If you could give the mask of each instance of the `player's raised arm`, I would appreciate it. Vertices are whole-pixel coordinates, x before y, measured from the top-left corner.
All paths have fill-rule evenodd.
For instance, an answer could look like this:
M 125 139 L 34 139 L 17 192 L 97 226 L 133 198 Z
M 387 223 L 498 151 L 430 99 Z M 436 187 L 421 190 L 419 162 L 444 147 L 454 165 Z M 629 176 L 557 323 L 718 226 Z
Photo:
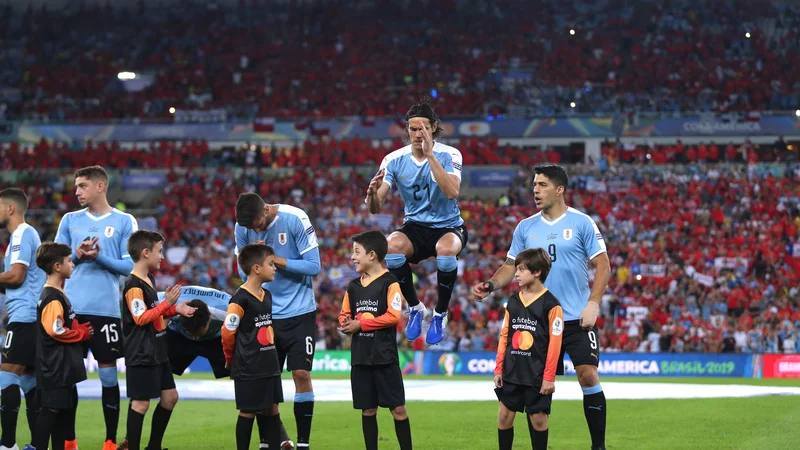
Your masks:
M 379 213 L 387 195 L 391 187 L 392 177 L 387 168 L 387 161 L 385 158 L 377 174 L 371 179 L 367 192 L 367 196 L 365 200 L 368 206 L 368 209 L 371 214 L 375 214 Z
M 453 200 L 458 196 L 461 182 L 460 173 L 460 161 L 458 164 L 459 169 L 455 173 L 451 154 L 448 153 L 445 159 L 444 165 L 437 159 L 433 151 L 434 144 L 431 131 L 425 125 L 421 119 L 416 125 L 409 124 L 410 132 L 416 132 L 418 128 L 423 137 L 423 153 L 428 161 L 434 178 L 442 191 L 449 200 Z M 438 122 L 434 122 L 433 127 L 438 127 Z

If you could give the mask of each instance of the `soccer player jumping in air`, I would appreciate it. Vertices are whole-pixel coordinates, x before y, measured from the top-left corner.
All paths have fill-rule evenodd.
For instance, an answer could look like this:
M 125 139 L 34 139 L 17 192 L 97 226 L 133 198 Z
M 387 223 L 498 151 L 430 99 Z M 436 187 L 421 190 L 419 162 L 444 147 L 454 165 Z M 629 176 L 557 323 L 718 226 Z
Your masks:
M 366 200 L 370 213 L 375 214 L 379 212 L 391 188 L 395 185 L 405 205 L 405 214 L 403 226 L 389 236 L 386 261 L 389 271 L 397 277 L 403 294 L 409 305 L 410 316 L 406 329 L 406 338 L 412 341 L 417 339 L 421 333 L 422 320 L 427 313 L 425 305 L 421 304 L 414 288 L 410 263 L 416 264 L 432 256 L 436 256 L 438 271 L 438 299 L 426 338 L 427 344 L 437 344 L 443 340 L 446 327 L 448 309 L 457 275 L 457 257 L 467 244 L 468 234 L 457 203 L 461 180 L 462 156 L 458 149 L 433 141 L 442 134 L 439 119 L 430 105 L 424 103 L 413 105 L 406 114 L 407 130 L 411 144 L 394 151 L 385 157 L 378 172 L 370 182 Z
M 552 267 L 544 286 L 556 296 L 562 305 L 565 324 L 562 343 L 561 358 L 566 351 L 574 365 L 584 394 L 584 412 L 591 436 L 593 450 L 605 449 L 606 401 L 598 376 L 599 349 L 596 324 L 601 299 L 610 277 L 610 265 L 605 242 L 595 222 L 587 215 L 566 205 L 565 194 L 568 184 L 568 176 L 563 168 L 553 165 L 535 167 L 534 198 L 540 212 L 521 221 L 515 229 L 506 262 L 489 281 L 479 283 L 473 287 L 473 296 L 482 300 L 494 290 L 502 289 L 510 283 L 515 273 L 515 259 L 523 250 L 533 248 L 545 248 L 551 260 Z M 588 268 L 589 260 L 595 268 L 594 281 L 590 292 Z

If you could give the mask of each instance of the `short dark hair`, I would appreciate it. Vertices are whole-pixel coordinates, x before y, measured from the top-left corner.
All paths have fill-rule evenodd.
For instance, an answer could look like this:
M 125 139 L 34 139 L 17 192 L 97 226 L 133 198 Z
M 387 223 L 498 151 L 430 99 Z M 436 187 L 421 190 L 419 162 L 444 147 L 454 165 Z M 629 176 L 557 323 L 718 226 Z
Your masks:
M 102 181 L 108 185 L 109 178 L 107 173 L 103 167 L 98 165 L 94 165 L 78 169 L 74 174 L 74 178 L 84 177 L 93 181 Z
M 0 191 L 0 199 L 7 200 L 13 202 L 16 206 L 22 210 L 22 212 L 26 211 L 28 206 L 28 199 L 25 193 L 22 189 L 16 188 L 7 188 Z
M 441 127 L 441 122 L 430 103 L 430 101 L 426 99 L 421 99 L 423 100 L 419 103 L 412 105 L 405 116 L 405 120 L 408 126 L 410 118 L 417 117 L 428 118 L 432 127 L 435 127 L 432 133 L 432 138 L 437 139 L 442 135 L 443 131 Z
M 41 269 L 48 275 L 52 274 L 54 266 L 57 262 L 62 262 L 64 258 L 72 255 L 72 249 L 67 245 L 50 241 L 46 241 L 40 245 L 37 251 L 35 261 L 37 266 Z
M 541 271 L 539 278 L 542 283 L 544 283 L 548 275 L 551 268 L 551 261 L 547 252 L 542 248 L 533 248 L 522 251 L 515 259 L 515 266 L 523 265 L 527 269 L 532 272 Z
M 534 167 L 534 173 L 537 175 L 543 175 L 553 182 L 557 186 L 563 186 L 566 191 L 569 182 L 567 172 L 561 166 L 555 165 L 542 165 Z
M 236 221 L 240 226 L 247 228 L 252 226 L 256 219 L 260 218 L 264 213 L 264 209 L 265 203 L 261 196 L 255 193 L 249 192 L 240 194 L 235 205 Z
M 134 262 L 138 262 L 141 257 L 143 251 L 146 249 L 152 250 L 158 242 L 165 242 L 164 238 L 160 233 L 153 231 L 140 229 L 130 235 L 127 246 L 128 252 Z
M 179 321 L 180 324 L 188 334 L 195 336 L 205 327 L 210 323 L 210 312 L 206 303 L 199 299 L 193 299 L 186 302 L 187 305 L 196 309 L 192 316 L 193 317 L 186 317 L 180 316 Z
M 367 231 L 357 234 L 352 237 L 352 242 L 360 244 L 367 253 L 374 251 L 376 254 L 378 262 L 383 263 L 388 252 L 388 242 L 384 234 L 379 231 L 371 230 L 373 231 Z
M 272 247 L 262 244 L 249 244 L 244 246 L 238 255 L 237 262 L 239 266 L 245 274 L 249 276 L 253 266 L 261 263 L 269 256 L 274 255 L 274 251 Z

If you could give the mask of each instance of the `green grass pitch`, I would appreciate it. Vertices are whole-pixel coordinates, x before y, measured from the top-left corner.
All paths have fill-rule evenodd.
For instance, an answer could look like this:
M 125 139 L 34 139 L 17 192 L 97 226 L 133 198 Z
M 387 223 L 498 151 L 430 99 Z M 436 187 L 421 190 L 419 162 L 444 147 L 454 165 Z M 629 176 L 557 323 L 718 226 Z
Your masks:
M 750 398 L 671 400 L 615 400 L 608 403 L 607 449 L 611 450 L 688 449 L 782 449 L 797 448 L 800 441 L 800 398 L 793 396 L 770 396 Z M 411 423 L 415 449 L 492 449 L 497 447 L 497 402 L 410 402 L 407 406 Z M 232 449 L 235 445 L 234 429 L 237 413 L 233 402 L 186 400 L 178 403 L 162 445 L 172 450 L 188 449 L 207 450 Z M 360 414 L 347 402 L 318 402 L 315 407 L 311 444 L 313 450 L 363 449 Z M 550 450 L 590 449 L 590 442 L 581 401 L 555 401 L 550 419 Z M 81 449 L 100 448 L 104 437 L 104 425 L 99 401 L 80 400 L 78 414 L 78 442 Z M 606 378 L 602 381 L 713 384 L 747 384 L 781 386 L 800 386 L 800 380 L 659 378 Z M 379 415 L 380 449 L 398 449 L 391 416 L 387 410 L 380 410 Z M 515 427 L 515 449 L 530 449 L 530 443 L 524 418 L 518 415 Z M 282 416 L 290 436 L 296 436 L 292 406 L 290 402 L 282 405 Z M 18 443 L 25 444 L 29 438 L 24 412 L 18 426 Z M 123 400 L 118 437 L 123 438 L 125 431 L 127 400 Z M 145 422 L 143 443 L 147 442 L 150 425 L 150 413 Z M 209 379 L 206 374 L 193 374 L 183 378 Z M 341 379 L 345 377 L 320 375 L 315 378 Z M 258 447 L 255 429 L 251 448 Z M 441 379 L 445 377 L 407 377 L 421 379 Z

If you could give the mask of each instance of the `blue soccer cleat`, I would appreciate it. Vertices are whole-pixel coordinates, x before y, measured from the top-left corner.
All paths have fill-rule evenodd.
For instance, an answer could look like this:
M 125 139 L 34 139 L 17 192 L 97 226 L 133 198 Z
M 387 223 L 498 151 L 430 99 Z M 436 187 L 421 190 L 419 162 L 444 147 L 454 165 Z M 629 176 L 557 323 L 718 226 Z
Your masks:
M 406 339 L 410 341 L 414 341 L 421 335 L 422 329 L 422 323 L 427 313 L 427 309 L 421 302 L 419 304 L 413 307 L 409 307 L 409 320 L 406 327 L 405 334 Z
M 435 313 L 431 321 L 431 324 L 428 330 L 426 337 L 426 342 L 430 345 L 434 345 L 440 343 L 444 338 L 444 333 L 446 328 L 447 318 L 447 312 L 441 314 Z

